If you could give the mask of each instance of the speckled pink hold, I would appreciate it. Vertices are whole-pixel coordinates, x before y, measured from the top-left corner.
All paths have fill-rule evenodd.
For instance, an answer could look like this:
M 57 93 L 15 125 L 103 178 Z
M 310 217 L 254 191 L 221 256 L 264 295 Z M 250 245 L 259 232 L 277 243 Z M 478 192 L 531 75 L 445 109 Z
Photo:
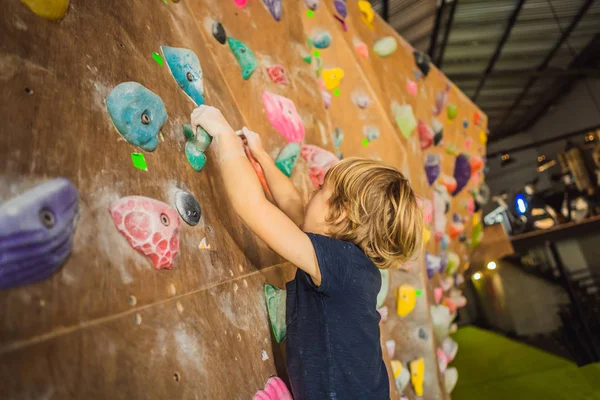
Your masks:
M 416 96 L 418 92 L 418 84 L 415 82 L 411 80 L 408 80 L 406 86 L 407 90 L 411 95 Z
M 150 198 L 139 196 L 128 196 L 113 202 L 110 206 L 109 211 L 118 230 L 125 236 L 132 247 L 151 259 L 156 269 L 171 269 L 173 261 L 179 250 L 179 243 L 178 232 L 180 225 L 180 219 L 175 209 L 164 203 Z
M 289 142 L 301 143 L 304 139 L 305 135 L 305 129 L 301 118 L 297 111 L 294 102 L 287 98 L 264 90 L 262 96 L 262 100 L 268 119 L 275 129 Z
M 247 5 L 248 0 L 234 0 L 235 3 L 238 7 L 243 8 Z
M 265 385 L 264 390 L 259 390 L 254 396 L 253 400 L 293 400 L 293 399 L 286 385 L 280 378 L 275 376 L 270 378 Z
M 340 160 L 333 154 L 326 150 L 314 145 L 303 145 L 301 149 L 301 155 L 307 162 L 310 169 L 309 176 L 315 187 L 319 188 L 323 183 L 325 175 L 329 169 Z

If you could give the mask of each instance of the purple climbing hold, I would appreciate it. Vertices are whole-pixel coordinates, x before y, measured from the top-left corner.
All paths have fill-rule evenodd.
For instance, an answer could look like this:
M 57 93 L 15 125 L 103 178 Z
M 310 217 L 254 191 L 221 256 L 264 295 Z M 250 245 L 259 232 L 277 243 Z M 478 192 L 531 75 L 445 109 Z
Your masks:
M 334 2 L 336 10 L 341 17 L 345 19 L 347 16 L 347 9 L 346 2 L 343 0 L 335 0 L 335 2 Z
M 281 20 L 282 12 L 282 0 L 263 0 L 264 3 L 275 20 L 279 22 Z
M 441 172 L 440 163 L 440 159 L 439 155 L 431 154 L 427 154 L 425 164 L 425 170 L 428 182 L 430 186 L 436 181 Z
M 468 156 L 464 154 L 460 154 L 456 159 L 454 167 L 454 177 L 457 184 L 456 189 L 452 193 L 453 196 L 456 196 L 467 184 L 471 176 L 471 168 L 470 161 Z
M 78 192 L 73 183 L 64 178 L 59 178 L 41 184 L 26 192 L 0 205 L 0 290 L 34 282 L 49 277 L 65 262 L 72 250 L 73 238 L 78 212 Z

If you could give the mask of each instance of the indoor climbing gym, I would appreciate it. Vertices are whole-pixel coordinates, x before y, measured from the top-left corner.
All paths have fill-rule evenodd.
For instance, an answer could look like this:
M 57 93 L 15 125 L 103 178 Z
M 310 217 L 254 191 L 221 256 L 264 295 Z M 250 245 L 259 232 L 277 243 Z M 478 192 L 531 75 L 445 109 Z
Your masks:
M 171 400 L 600 400 L 600 0 L 0 0 L 0 119 L 0 400 Z

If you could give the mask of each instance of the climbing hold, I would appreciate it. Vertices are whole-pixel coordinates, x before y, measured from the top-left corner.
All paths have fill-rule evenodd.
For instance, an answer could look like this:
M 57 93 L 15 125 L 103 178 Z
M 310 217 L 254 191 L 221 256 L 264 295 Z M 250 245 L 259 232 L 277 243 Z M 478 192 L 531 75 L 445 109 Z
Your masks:
M 483 169 L 485 164 L 483 159 L 481 156 L 477 155 L 470 155 L 469 158 L 471 170 L 471 175 L 475 175 Z
M 451 176 L 447 175 L 443 174 L 440 179 L 440 183 L 445 187 L 448 193 L 453 193 L 454 191 L 457 187 L 457 182 L 455 178 Z
M 308 54 L 302 57 L 304 61 L 308 64 L 311 64 L 312 62 L 312 55 L 310 54 Z
M 417 122 L 414 115 L 413 110 L 411 105 L 400 105 L 396 103 L 392 103 L 392 111 L 397 125 L 403 135 L 405 139 L 409 139 L 412 133 L 417 126 Z
M 481 145 L 484 146 L 487 142 L 487 133 L 483 130 L 481 130 L 479 136 L 479 140 Z
M 454 167 L 454 177 L 456 181 L 456 187 L 454 191 L 448 190 L 454 197 L 466 186 L 468 182 L 471 177 L 471 165 L 468 156 L 464 154 L 460 154 L 456 159 Z
M 290 177 L 292 173 L 293 169 L 296 164 L 301 149 L 299 144 L 295 142 L 290 142 L 283 148 L 277 157 L 275 164 L 279 169 L 282 172 L 288 177 Z
M 312 38 L 312 42 L 316 48 L 321 49 L 325 49 L 329 47 L 332 41 L 332 37 L 330 33 L 326 31 L 318 31 L 318 32 L 314 34 Z
M 449 362 L 446 355 L 441 348 L 438 347 L 436 350 L 437 359 L 438 363 L 438 368 L 441 373 L 443 373 L 446 369 Z
M 241 73 L 244 80 L 249 79 L 256 69 L 258 67 L 258 63 L 252 51 L 245 44 L 238 40 L 230 37 L 226 38 L 228 43 L 241 68 Z
M 314 11 L 318 8 L 320 1 L 321 0 L 304 0 L 305 5 L 310 9 L 308 10 Z
M 370 142 L 378 138 L 379 138 L 380 134 L 378 128 L 373 126 L 365 126 L 363 129 L 364 134 L 368 142 Z
M 210 250 L 211 247 L 210 244 L 207 244 L 207 241 L 205 236 L 201 241 L 199 245 L 198 246 L 199 249 L 206 249 Z
M 447 146 L 445 150 L 445 153 L 449 155 L 456 156 L 457 154 L 457 149 L 455 144 L 450 142 Z
M 422 119 L 418 119 L 418 129 L 420 145 L 421 150 L 426 149 L 432 145 L 434 140 L 434 133 L 432 129 Z
M 397 290 L 397 312 L 398 316 L 404 317 L 408 315 L 415 308 L 416 302 L 416 293 L 415 289 L 412 285 L 406 284 L 402 284 Z
M 444 91 L 440 91 L 436 94 L 435 101 L 435 105 L 433 109 L 433 112 L 434 116 L 439 116 L 444 108 L 447 102 L 448 98 L 448 92 Z
M 430 187 L 436 180 L 441 173 L 440 160 L 440 156 L 433 154 L 427 154 L 425 164 L 425 170 L 428 182 Z
M 191 125 L 186 124 L 183 126 L 184 134 L 186 140 L 185 151 L 188 161 L 194 170 L 200 172 L 205 165 L 207 160 L 205 152 L 212 141 L 212 137 L 203 128 L 199 126 L 196 133 L 193 132 Z
M 475 111 L 473 117 L 473 124 L 478 126 L 481 121 L 481 114 L 479 112 Z
M 220 43 L 224 45 L 226 45 L 225 44 L 227 40 L 227 35 L 225 30 L 223 26 L 220 22 L 216 21 L 213 24 L 212 29 L 212 33 L 214 38 Z
M 334 148 L 336 149 L 340 148 L 343 142 L 344 138 L 344 134 L 341 128 L 335 128 L 335 129 L 332 135 L 333 137 Z
M 369 96 L 363 93 L 357 93 L 353 94 L 352 99 L 355 105 L 361 109 L 365 109 L 369 106 L 370 102 L 370 100 Z
M 433 216 L 433 204 L 431 200 L 427 198 L 418 197 L 417 200 L 422 210 L 423 214 L 424 223 L 426 226 L 430 224 L 432 220 Z
M 337 88 L 333 89 L 333 95 L 337 97 L 339 97 L 341 93 L 339 89 L 340 88 Z
M 442 305 L 430 305 L 430 311 L 434 333 L 438 341 L 442 341 L 446 337 L 448 336 L 448 331 L 452 318 L 453 318 L 449 310 L 446 306 Z
M 395 353 L 396 342 L 392 339 L 390 339 L 385 342 L 387 352 L 389 357 L 392 358 L 394 357 Z
M 131 153 L 131 157 L 134 167 L 145 171 L 149 171 L 148 170 L 145 158 L 143 153 Z
M 329 169 L 340 160 L 333 154 L 326 150 L 314 145 L 302 145 L 301 152 L 302 157 L 306 160 L 309 166 L 309 177 L 316 188 L 320 188 L 323 183 L 325 175 Z
M 205 101 L 204 97 L 203 74 L 197 55 L 191 50 L 183 48 L 177 48 L 165 46 L 160 46 L 170 71 L 175 80 L 179 86 L 191 99 L 197 106 L 203 105 Z
M 324 90 L 321 91 L 323 101 L 324 103 L 325 109 L 329 109 L 331 105 L 332 100 L 332 96 L 328 91 Z
M 322 78 L 324 83 L 327 90 L 332 90 L 336 88 L 340 83 L 344 75 L 344 70 L 340 68 L 334 68 L 330 69 L 326 69 L 322 71 Z
M 78 211 L 78 191 L 70 181 L 64 178 L 57 178 L 40 184 L 18 196 L 11 199 L 0 205 L 0 290 L 27 284 L 50 277 L 65 262 L 72 250 L 73 238 Z
M 446 234 L 445 233 L 442 237 L 440 244 L 441 246 L 441 250 L 444 251 L 447 249 L 450 243 L 450 237 Z
M 175 207 L 177 211 L 181 217 L 188 225 L 193 226 L 197 225 L 201 217 L 201 210 L 200 205 L 193 195 L 186 191 L 178 190 L 175 196 Z
M 419 358 L 410 362 L 411 382 L 417 396 L 423 396 L 424 371 L 425 370 L 424 363 L 424 358 Z
M 69 6 L 70 0 L 21 0 L 30 10 L 39 16 L 48 20 L 57 21 L 63 18 L 66 14 L 68 10 Z
M 448 394 L 452 393 L 453 390 L 456 385 L 458 378 L 458 372 L 456 367 L 450 367 L 452 368 L 447 368 L 445 372 L 444 373 L 444 385 L 445 389 Z
M 447 221 L 445 215 L 448 211 L 450 203 L 450 198 L 447 190 L 445 186 L 437 183 L 434 187 L 433 199 L 434 219 L 434 233 L 436 241 L 440 242 L 445 232 L 445 230 Z
M 380 269 L 379 271 L 381 274 L 381 282 L 382 282 L 380 290 L 377 296 L 377 308 L 379 308 L 383 306 L 389 290 L 389 286 L 390 282 L 389 277 L 389 270 Z
M 393 360 L 390 362 L 396 386 L 399 392 L 402 392 L 405 388 L 410 380 L 410 374 L 407 368 L 403 366 L 401 362 L 396 360 Z
M 357 38 L 354 38 L 353 41 L 354 47 L 357 53 L 360 57 L 364 59 L 368 59 L 369 57 L 369 51 L 368 46 L 364 42 Z
M 422 72 L 419 70 L 414 70 L 413 73 L 414 76 L 416 81 L 419 81 L 423 76 Z
M 288 82 L 284 67 L 281 65 L 273 65 L 265 68 L 269 77 L 272 82 L 283 85 L 287 84 Z
M 451 222 L 450 221 L 449 235 L 452 240 L 454 240 L 460 235 L 464 232 L 465 228 L 461 217 L 456 213 L 454 213 Z
M 264 91 L 262 95 L 263 104 L 268 118 L 273 127 L 289 142 L 295 142 L 300 143 L 304 140 L 305 134 L 305 129 L 301 118 L 297 111 L 293 101 L 285 97 L 266 91 Z
M 434 299 L 436 304 L 439 304 L 443 295 L 443 288 L 439 287 L 435 287 L 433 291 L 434 293 Z
M 460 265 L 460 259 L 458 255 L 454 252 L 448 252 L 447 255 L 446 274 L 449 275 L 453 275 L 457 270 Z
M 334 14 L 334 18 L 340 23 L 344 31 L 347 31 L 348 29 L 347 25 L 344 19 L 343 19 L 337 15 Z
M 248 0 L 234 0 L 235 4 L 239 7 L 242 8 L 246 6 Z
M 394 53 L 397 49 L 398 44 L 396 38 L 392 36 L 388 36 L 380 39 L 376 41 L 373 47 L 373 51 L 378 55 L 382 57 L 387 57 Z
M 346 1 L 344 0 L 335 0 L 334 2 L 335 8 L 337 12 L 341 17 L 345 19 L 347 16 L 347 10 Z
M 453 120 L 456 118 L 458 111 L 458 109 L 456 105 L 454 104 L 449 104 L 447 108 L 447 115 L 449 120 Z
M 282 12 L 282 0 L 263 0 L 263 2 L 275 20 L 278 22 L 281 20 Z
M 155 52 L 153 52 L 152 55 L 153 59 L 161 66 L 163 66 L 163 60 L 159 53 Z
M 466 137 L 464 145 L 466 150 L 469 150 L 471 148 L 473 141 L 471 137 Z
M 423 246 L 427 245 L 429 242 L 431 238 L 432 233 L 431 232 L 427 227 L 424 227 L 423 232 Z
M 441 144 L 443 140 L 443 131 L 444 127 L 442 123 L 440 123 L 437 119 L 433 119 L 432 122 L 432 127 L 434 131 L 434 145 L 437 146 Z
M 286 335 L 286 290 L 282 290 L 265 282 L 264 290 L 269 318 L 272 330 L 277 343 L 281 343 L 285 339 Z
M 463 128 L 467 129 L 469 125 L 468 121 L 469 120 L 465 119 L 463 121 Z
M 414 59 L 417 66 L 421 72 L 425 77 L 427 76 L 430 70 L 430 67 L 431 61 L 428 55 L 420 51 L 416 50 L 413 53 Z
M 418 329 L 418 335 L 420 339 L 424 340 L 428 340 L 429 335 L 427 333 L 425 329 L 421 327 L 421 328 Z
M 264 390 L 259 390 L 254 396 L 253 400 L 292 400 L 292 397 L 288 389 L 283 381 L 275 376 L 270 378 L 265 385 Z
M 167 120 L 167 113 L 165 107 L 161 98 L 140 84 L 135 82 L 125 82 L 116 86 L 106 98 L 106 104 L 108 112 L 115 127 L 122 136 L 130 143 L 147 151 L 152 151 L 157 147 L 158 143 L 157 135 L 161 127 Z
M 418 92 L 418 85 L 415 81 L 409 80 L 407 82 L 406 88 L 407 86 L 407 90 L 411 95 L 416 96 Z
M 426 268 L 428 279 L 430 279 L 436 274 L 434 273 L 440 272 L 440 271 L 442 267 L 442 261 L 441 257 L 432 254 L 428 252 L 426 252 L 425 256 L 425 260 Z
M 373 28 L 372 23 L 375 17 L 375 11 L 373 10 L 370 2 L 365 0 L 359 0 L 358 2 L 358 6 L 361 13 L 361 20 L 371 28 Z
M 178 233 L 180 225 L 180 221 L 176 211 L 167 204 L 150 198 L 139 196 L 128 196 L 111 203 L 109 210 L 116 227 L 127 239 L 132 247 L 150 258 L 157 270 L 172 268 L 172 263 L 179 250 L 179 242 Z

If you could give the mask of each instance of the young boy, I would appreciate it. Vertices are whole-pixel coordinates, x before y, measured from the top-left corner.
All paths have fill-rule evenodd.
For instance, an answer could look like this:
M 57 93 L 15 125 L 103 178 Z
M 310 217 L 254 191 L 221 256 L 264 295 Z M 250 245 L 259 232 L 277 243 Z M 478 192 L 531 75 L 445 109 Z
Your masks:
M 234 209 L 249 227 L 276 252 L 298 267 L 295 279 L 287 284 L 287 338 L 286 348 L 288 373 L 295 399 L 370 400 L 389 399 L 389 383 L 380 343 L 379 315 L 376 309 L 376 298 L 381 286 L 381 276 L 378 269 L 399 265 L 420 250 L 423 225 L 423 216 L 409 183 L 400 172 L 379 162 L 365 159 L 345 159 L 327 171 L 323 186 L 313 193 L 305 209 L 299 194 L 289 179 L 280 172 L 263 148 L 259 135 L 244 128 L 242 132 L 256 160 L 260 163 L 277 207 L 267 200 L 257 177 L 244 153 L 242 143 L 218 109 L 202 106 L 192 112 L 192 126 L 201 126 L 212 136 L 225 187 Z

